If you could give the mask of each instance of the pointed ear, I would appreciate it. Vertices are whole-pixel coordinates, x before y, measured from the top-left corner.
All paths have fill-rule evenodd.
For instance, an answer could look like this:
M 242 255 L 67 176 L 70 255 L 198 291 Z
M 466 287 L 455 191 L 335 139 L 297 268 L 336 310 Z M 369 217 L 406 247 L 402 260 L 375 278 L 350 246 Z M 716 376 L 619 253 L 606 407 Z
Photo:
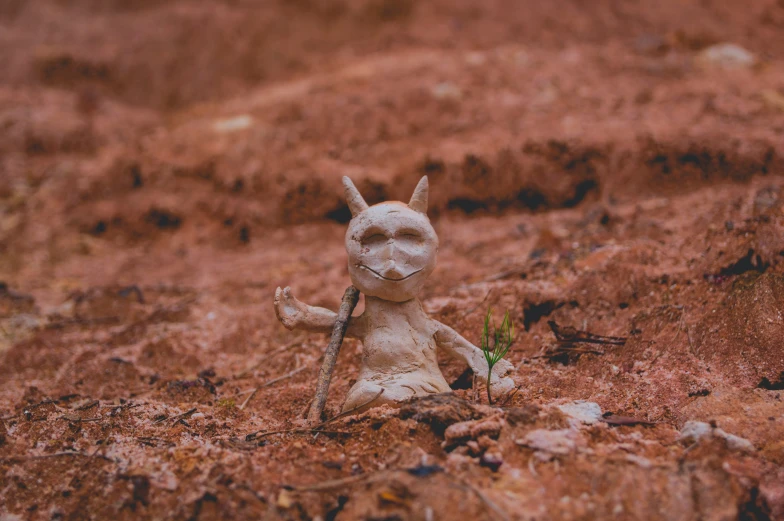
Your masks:
M 426 214 L 427 213 L 429 185 L 427 176 L 423 176 L 416 187 L 412 196 L 408 204 L 410 208 L 418 212 Z
M 345 192 L 346 201 L 353 217 L 357 215 L 368 208 L 368 205 L 351 180 L 346 175 L 342 179 Z

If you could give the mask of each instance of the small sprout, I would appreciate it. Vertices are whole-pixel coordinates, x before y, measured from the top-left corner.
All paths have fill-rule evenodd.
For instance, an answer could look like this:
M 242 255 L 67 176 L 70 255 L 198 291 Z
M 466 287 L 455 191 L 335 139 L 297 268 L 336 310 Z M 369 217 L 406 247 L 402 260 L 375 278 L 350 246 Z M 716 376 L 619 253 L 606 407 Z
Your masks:
M 514 326 L 509 316 L 508 310 L 505 314 L 500 328 L 496 328 L 494 324 L 492 326 L 493 331 L 491 339 L 490 329 L 492 320 L 492 309 L 489 308 L 485 318 L 483 331 L 481 339 L 481 349 L 488 364 L 487 389 L 488 402 L 492 405 L 491 386 L 492 369 L 497 362 L 504 358 L 510 349 L 514 341 Z

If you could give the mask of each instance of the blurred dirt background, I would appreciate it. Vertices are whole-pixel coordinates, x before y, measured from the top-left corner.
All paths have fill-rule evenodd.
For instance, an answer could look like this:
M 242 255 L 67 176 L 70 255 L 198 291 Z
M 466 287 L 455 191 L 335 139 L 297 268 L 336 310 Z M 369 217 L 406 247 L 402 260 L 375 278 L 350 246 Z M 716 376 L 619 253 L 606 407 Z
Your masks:
M 0 519 L 312 519 L 327 520 L 589 519 L 784 520 L 784 0 L 702 1 L 322 0 L 3 0 L 0 11 Z M 463 365 L 444 359 L 442 367 L 454 394 L 330 422 L 321 432 L 264 434 L 297 426 L 311 400 L 326 337 L 286 331 L 275 319 L 271 300 L 276 286 L 290 285 L 301 300 L 335 309 L 348 282 L 342 241 L 349 214 L 339 182 L 348 173 L 370 202 L 408 197 L 421 174 L 431 176 L 431 216 L 441 239 L 439 266 L 422 296 L 427 311 L 477 343 L 486 309 L 509 310 L 520 333 L 511 354 L 518 392 L 491 409 Z M 357 371 L 362 345 L 347 339 L 339 358 L 326 415 L 335 415 Z M 625 345 L 558 345 L 548 323 L 627 338 Z

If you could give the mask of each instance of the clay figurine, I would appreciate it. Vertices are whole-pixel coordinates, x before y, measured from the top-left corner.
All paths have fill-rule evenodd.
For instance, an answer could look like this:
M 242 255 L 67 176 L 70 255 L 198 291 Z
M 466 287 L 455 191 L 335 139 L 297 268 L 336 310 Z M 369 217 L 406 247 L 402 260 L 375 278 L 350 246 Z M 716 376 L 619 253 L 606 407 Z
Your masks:
M 352 215 L 345 238 L 349 275 L 354 286 L 365 295 L 365 309 L 361 316 L 351 317 L 345 335 L 361 340 L 364 346 L 362 363 L 357 382 L 348 393 L 342 410 L 347 411 L 366 403 L 370 406 L 399 402 L 412 397 L 451 391 L 438 366 L 436 352 L 438 347 L 451 356 L 465 361 L 479 379 L 486 383 L 488 368 L 483 352 L 448 326 L 428 317 L 417 296 L 427 278 L 435 268 L 438 248 L 438 238 L 426 214 L 428 197 L 428 180 L 425 175 L 419 182 L 408 204 L 395 201 L 384 202 L 369 207 L 350 179 L 343 177 L 346 199 Z M 274 303 L 277 317 L 286 328 L 331 333 L 337 314 L 324 308 L 305 305 L 292 295 L 290 288 L 277 288 Z M 494 366 L 491 381 L 491 390 L 495 396 L 510 391 L 515 385 L 507 375 L 513 366 L 505 360 L 501 360 Z

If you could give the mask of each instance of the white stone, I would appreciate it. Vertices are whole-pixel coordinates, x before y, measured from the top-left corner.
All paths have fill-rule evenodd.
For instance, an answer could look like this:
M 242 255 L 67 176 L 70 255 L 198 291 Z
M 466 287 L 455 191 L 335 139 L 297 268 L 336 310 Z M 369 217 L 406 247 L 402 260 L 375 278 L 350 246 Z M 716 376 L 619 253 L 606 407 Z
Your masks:
M 755 451 L 755 447 L 749 440 L 726 432 L 719 428 L 713 428 L 708 423 L 695 421 L 687 421 L 681 430 L 680 440 L 687 440 L 696 441 L 708 437 L 718 437 L 724 439 L 728 448 L 732 450 L 752 452 Z
M 582 440 L 578 431 L 571 429 L 552 430 L 540 429 L 529 432 L 523 439 L 515 441 L 517 444 L 529 447 L 535 451 L 538 458 L 542 460 L 548 459 L 553 455 L 567 455 L 573 453 Z
M 470 52 L 465 55 L 465 59 L 467 64 L 474 66 L 479 66 L 485 64 L 487 60 L 485 54 L 481 52 L 475 51 L 474 52 Z
M 653 464 L 649 459 L 642 456 L 637 455 L 633 454 L 627 454 L 625 459 L 630 462 L 636 464 L 642 468 L 647 469 L 652 468 Z
M 434 86 L 431 90 L 431 94 L 437 99 L 460 99 L 462 96 L 462 92 L 460 88 L 451 82 L 443 82 Z
M 688 421 L 684 425 L 681 431 L 680 440 L 689 440 L 696 441 L 705 437 L 711 435 L 712 428 L 707 422 Z
M 244 114 L 236 117 L 215 121 L 213 125 L 214 130 L 219 133 L 229 133 L 241 130 L 246 129 L 252 126 L 254 120 L 250 115 Z
M 728 69 L 739 68 L 747 68 L 753 66 L 756 62 L 756 57 L 749 51 L 735 44 L 727 43 L 720 43 L 709 47 L 700 52 L 697 60 L 702 64 Z
M 349 392 L 342 409 L 349 410 L 376 397 L 371 406 L 402 401 L 412 397 L 452 391 L 439 369 L 436 353 L 437 349 L 468 364 L 480 380 L 487 381 L 488 366 L 482 351 L 449 327 L 428 317 L 417 297 L 427 278 L 435 267 L 438 248 L 438 238 L 426 214 L 428 197 L 428 180 L 426 176 L 420 180 L 408 204 L 400 202 L 385 202 L 369 207 L 349 178 L 343 178 L 347 202 L 352 215 L 345 238 L 349 275 L 354 286 L 365 295 L 365 312 L 360 316 L 351 318 L 345 336 L 361 339 L 364 346 L 362 363 L 357 381 Z M 274 303 L 277 316 L 286 328 L 331 333 L 337 315 L 329 310 L 304 304 L 292 295 L 290 288 L 277 288 Z M 504 359 L 493 367 L 491 391 L 495 395 L 513 390 L 514 382 L 507 376 L 514 367 Z
M 734 435 L 727 433 L 721 429 L 717 429 L 717 435 L 725 439 L 727 443 L 728 448 L 732 450 L 751 452 L 756 450 L 753 444 L 748 440 L 744 438 Z
M 596 403 L 582 400 L 578 400 L 562 404 L 557 406 L 559 410 L 571 418 L 585 424 L 591 425 L 599 422 L 602 418 L 602 411 L 600 406 Z

